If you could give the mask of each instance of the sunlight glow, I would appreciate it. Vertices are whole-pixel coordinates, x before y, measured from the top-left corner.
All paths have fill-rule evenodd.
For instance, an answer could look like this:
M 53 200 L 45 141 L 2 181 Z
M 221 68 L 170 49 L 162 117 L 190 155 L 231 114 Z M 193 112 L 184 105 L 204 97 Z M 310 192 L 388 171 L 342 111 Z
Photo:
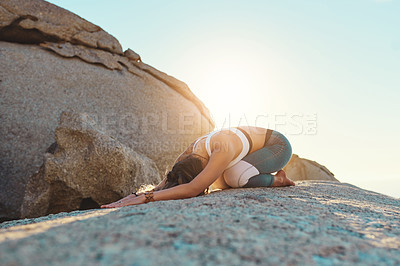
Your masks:
M 196 62 L 198 71 L 195 72 L 193 78 L 188 77 L 188 80 L 198 81 L 194 84 L 189 84 L 192 89 L 207 106 L 211 112 L 217 128 L 242 125 L 255 125 L 255 117 L 260 114 L 266 114 L 271 106 L 271 99 L 279 97 L 276 90 L 272 89 L 275 77 L 271 76 L 271 71 L 272 65 L 267 63 L 264 57 L 266 53 L 262 51 L 262 47 L 255 41 L 236 40 L 227 38 L 218 42 L 213 41 L 198 43 L 196 49 L 199 50 L 208 51 L 208 58 L 200 57 L 194 58 L 193 53 L 187 50 L 187 57 Z

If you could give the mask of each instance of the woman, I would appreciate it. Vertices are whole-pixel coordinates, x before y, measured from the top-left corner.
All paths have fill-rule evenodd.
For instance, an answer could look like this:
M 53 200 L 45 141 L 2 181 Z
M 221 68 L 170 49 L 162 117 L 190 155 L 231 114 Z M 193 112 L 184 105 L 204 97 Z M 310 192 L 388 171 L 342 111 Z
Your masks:
M 290 160 L 292 153 L 292 149 L 288 140 L 280 133 L 273 130 L 257 127 L 242 126 L 242 127 L 222 129 L 210 133 L 195 140 L 177 159 L 172 169 L 164 179 L 151 191 L 139 194 L 135 193 L 113 203 L 100 207 L 105 208 L 120 207 L 145 203 L 152 201 L 180 199 L 188 198 L 206 194 L 211 189 L 224 189 L 234 187 L 265 187 L 269 186 L 276 187 L 296 185 L 288 178 L 282 169 Z

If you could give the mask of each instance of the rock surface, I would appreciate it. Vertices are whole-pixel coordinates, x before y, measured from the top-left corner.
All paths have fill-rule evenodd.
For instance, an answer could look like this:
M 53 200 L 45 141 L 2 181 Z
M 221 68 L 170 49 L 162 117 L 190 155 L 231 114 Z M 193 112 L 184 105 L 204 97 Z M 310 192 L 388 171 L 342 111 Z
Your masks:
M 333 176 L 335 175 L 331 172 L 324 166 L 314 161 L 303 158 L 300 158 L 297 154 L 293 154 L 290 160 L 287 165 L 283 168 L 286 172 L 288 177 L 294 181 L 305 180 L 318 180 L 335 181 L 339 181 Z
M 75 44 L 81 44 L 90 47 L 104 50 L 118 54 L 122 54 L 122 48 L 118 40 L 97 26 L 70 12 L 69 11 L 47 2 L 38 0 L 2 0 L 0 4 L 0 39 L 8 41 L 24 43 L 40 43 L 45 40 L 50 41 L 66 41 Z
M 130 60 L 137 61 L 135 62 L 141 61 L 141 59 L 140 55 L 139 55 L 132 50 L 131 49 L 127 49 L 124 53 L 125 57 L 126 57 Z
M 197 137 L 212 130 L 214 125 L 208 110 L 204 105 L 191 91 L 186 84 L 142 62 L 141 57 L 129 49 L 124 54 L 118 41 L 99 27 L 62 8 L 41 0 L 5 0 L 0 2 L 0 133 L 2 137 L 0 144 L 0 221 L 21 217 L 21 205 L 28 179 L 39 170 L 44 161 L 43 155 L 48 147 L 54 142 L 54 134 L 61 112 L 70 111 L 90 114 L 107 135 L 115 137 L 120 143 L 149 158 L 155 162 L 160 174 L 170 167 L 179 153 Z
M 90 48 L 80 45 L 73 45 L 67 42 L 65 43 L 50 43 L 46 42 L 39 45 L 48 49 L 55 52 L 60 55 L 68 58 L 77 57 L 89 63 L 97 64 L 101 64 L 109 69 L 114 70 L 122 70 L 122 65 L 117 61 L 122 57 L 120 56 L 106 51 L 95 49 Z
M 104 204 L 115 201 L 136 191 L 144 183 L 158 184 L 161 180 L 160 174 L 154 162 L 148 158 L 130 149 L 111 137 L 106 135 L 97 128 L 94 120 L 84 114 L 79 114 L 63 112 L 60 119 L 60 124 L 55 131 L 56 142 L 51 145 L 45 155 L 45 160 L 39 172 L 33 175 L 28 181 L 21 210 L 21 217 L 37 217 L 49 214 L 88 208 L 98 207 Z
M 153 202 L 146 204 L 115 209 L 79 211 L 2 223 L 0 227 L 0 252 L 3 265 L 53 265 L 57 264 L 88 265 L 288 265 L 400 265 L 400 200 L 358 188 L 352 185 L 328 181 L 302 181 L 296 183 L 296 187 L 274 188 L 259 188 L 233 189 L 216 192 L 200 197 L 181 200 Z

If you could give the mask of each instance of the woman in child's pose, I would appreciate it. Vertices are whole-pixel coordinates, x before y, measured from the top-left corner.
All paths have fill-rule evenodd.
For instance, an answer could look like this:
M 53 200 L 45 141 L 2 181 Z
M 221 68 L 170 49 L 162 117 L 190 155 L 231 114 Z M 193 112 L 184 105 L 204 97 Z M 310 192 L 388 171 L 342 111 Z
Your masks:
M 214 131 L 195 140 L 177 159 L 172 169 L 163 180 L 151 191 L 139 194 L 135 193 L 113 203 L 101 206 L 103 208 L 109 208 L 140 204 L 154 201 L 180 199 L 194 197 L 205 194 L 211 190 L 241 187 L 278 187 L 295 185 L 293 181 L 288 178 L 282 169 L 290 160 L 292 153 L 292 148 L 286 137 L 277 131 L 258 127 L 243 126 L 243 127 L 228 128 Z

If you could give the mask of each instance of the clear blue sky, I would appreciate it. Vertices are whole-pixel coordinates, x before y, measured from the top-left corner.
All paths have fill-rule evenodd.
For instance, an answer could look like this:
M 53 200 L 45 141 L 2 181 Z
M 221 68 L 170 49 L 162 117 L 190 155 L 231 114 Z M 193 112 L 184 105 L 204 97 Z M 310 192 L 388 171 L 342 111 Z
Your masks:
M 229 118 L 232 126 L 245 124 L 269 127 L 285 133 L 292 143 L 293 151 L 303 157 L 317 161 L 330 169 L 340 181 L 350 183 L 371 190 L 400 198 L 400 169 L 397 165 L 400 129 L 399 119 L 400 81 L 400 2 L 395 0 L 313 0 L 239 1 L 207 0 L 197 1 L 185 0 L 131 1 L 69 0 L 51 2 L 65 8 L 98 25 L 117 38 L 125 49 L 130 48 L 140 54 L 144 62 L 187 83 L 192 90 L 210 109 L 219 128 L 226 126 Z

